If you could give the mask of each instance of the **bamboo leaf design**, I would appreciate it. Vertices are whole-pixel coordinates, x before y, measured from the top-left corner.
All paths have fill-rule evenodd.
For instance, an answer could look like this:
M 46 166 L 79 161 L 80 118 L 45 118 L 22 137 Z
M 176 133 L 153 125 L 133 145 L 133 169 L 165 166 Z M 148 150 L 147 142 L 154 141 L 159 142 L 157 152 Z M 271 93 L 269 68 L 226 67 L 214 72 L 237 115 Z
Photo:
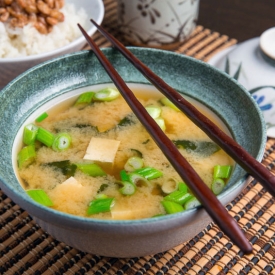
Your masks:
M 241 71 L 242 63 L 240 63 L 236 72 L 233 77 L 235 80 L 238 80 L 239 76 Z
M 275 86 L 270 86 L 266 85 L 268 86 L 260 86 L 252 89 L 248 91 L 250 94 L 253 94 L 258 91 L 265 88 L 271 88 L 275 90 Z

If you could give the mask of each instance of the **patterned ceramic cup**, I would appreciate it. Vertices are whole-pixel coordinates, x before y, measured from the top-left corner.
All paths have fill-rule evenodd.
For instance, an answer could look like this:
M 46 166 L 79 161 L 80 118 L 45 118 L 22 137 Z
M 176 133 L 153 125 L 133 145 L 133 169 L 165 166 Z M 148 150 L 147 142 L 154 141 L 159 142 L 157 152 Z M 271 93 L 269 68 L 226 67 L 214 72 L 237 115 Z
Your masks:
M 187 39 L 194 29 L 195 29 L 198 16 L 199 4 L 199 0 L 117 0 L 118 6 L 118 16 L 119 28 L 126 40 L 135 45 L 167 49 L 171 49 L 177 46 L 181 42 Z

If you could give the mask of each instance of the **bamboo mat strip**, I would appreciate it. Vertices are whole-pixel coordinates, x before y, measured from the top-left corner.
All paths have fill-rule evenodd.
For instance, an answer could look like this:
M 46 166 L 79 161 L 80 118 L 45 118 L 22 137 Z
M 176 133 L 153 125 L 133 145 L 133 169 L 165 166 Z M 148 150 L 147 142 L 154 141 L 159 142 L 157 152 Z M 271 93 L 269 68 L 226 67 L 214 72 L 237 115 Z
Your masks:
M 84 274 L 109 275 L 116 274 L 120 275 L 167 274 L 171 275 L 182 274 L 206 275 L 243 274 L 256 275 L 275 274 L 275 202 L 256 180 L 250 179 L 249 183 L 240 195 L 227 205 L 227 209 L 243 228 L 248 239 L 252 242 L 254 249 L 253 253 L 245 256 L 219 229 L 214 223 L 210 224 L 194 238 L 168 251 L 144 257 L 124 259 L 102 257 L 97 255 L 93 255 L 79 251 L 54 239 L 35 224 L 31 217 L 0 190 L 0 274 L 37 274 L 50 275 L 73 274 L 80 275 Z M 212 31 L 201 26 L 197 26 L 189 39 L 178 47 L 175 52 L 191 56 L 207 62 L 216 53 L 237 43 L 236 40 Z M 105 0 L 105 18 L 102 25 L 120 39 L 124 44 L 129 45 L 120 36 L 119 29 L 116 24 L 116 2 L 112 0 Z M 269 139 L 266 144 L 266 149 L 262 163 L 275 174 L 275 139 Z M 97 32 L 93 37 L 97 44 L 101 47 L 110 47 L 110 43 Z

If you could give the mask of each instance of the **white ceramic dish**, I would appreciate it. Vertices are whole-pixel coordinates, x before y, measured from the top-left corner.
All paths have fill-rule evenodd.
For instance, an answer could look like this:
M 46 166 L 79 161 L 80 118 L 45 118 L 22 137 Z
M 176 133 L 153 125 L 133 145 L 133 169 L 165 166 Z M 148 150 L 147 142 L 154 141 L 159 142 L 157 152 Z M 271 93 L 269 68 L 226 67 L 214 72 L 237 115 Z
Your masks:
M 80 36 L 72 42 L 58 49 L 46 52 L 40 54 L 23 57 L 13 58 L 0 58 L 0 90 L 15 77 L 26 70 L 42 62 L 56 57 L 65 54 L 77 51 L 82 49 L 86 43 L 85 39 L 80 33 Z M 100 25 L 102 21 L 104 16 L 104 5 L 102 0 L 89 0 L 91 1 L 83 0 L 66 0 L 66 3 L 73 3 L 77 9 L 82 7 L 86 12 L 88 14 L 88 18 L 93 18 Z M 91 36 L 96 30 L 95 26 L 89 22 L 87 22 L 87 33 Z
M 260 46 L 263 52 L 268 56 L 274 60 L 275 60 L 275 27 L 274 27 L 267 30 L 261 35 L 260 40 Z
M 227 49 L 221 52 L 208 61 L 208 63 L 221 70 L 226 72 L 233 77 L 248 90 L 259 105 L 260 108 L 263 112 L 267 128 L 267 136 L 275 138 L 275 60 L 271 59 L 274 50 L 275 40 L 275 27 L 263 33 L 261 37 L 254 38 Z

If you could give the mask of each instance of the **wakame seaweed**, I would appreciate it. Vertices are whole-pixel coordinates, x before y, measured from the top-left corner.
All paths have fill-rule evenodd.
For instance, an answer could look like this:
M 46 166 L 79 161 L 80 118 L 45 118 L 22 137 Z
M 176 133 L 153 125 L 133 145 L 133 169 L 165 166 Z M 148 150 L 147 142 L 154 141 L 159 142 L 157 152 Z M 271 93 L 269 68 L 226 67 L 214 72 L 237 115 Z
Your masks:
M 50 166 L 51 166 L 61 170 L 62 174 L 68 177 L 74 176 L 77 167 L 74 163 L 73 165 L 69 160 L 63 160 L 65 161 L 60 161 L 48 163 L 44 164 Z
M 207 157 L 215 153 L 220 150 L 220 148 L 216 143 L 209 141 L 200 141 L 180 140 L 173 140 L 173 143 L 180 149 L 184 149 L 188 152 L 193 152 L 198 154 L 204 157 Z

